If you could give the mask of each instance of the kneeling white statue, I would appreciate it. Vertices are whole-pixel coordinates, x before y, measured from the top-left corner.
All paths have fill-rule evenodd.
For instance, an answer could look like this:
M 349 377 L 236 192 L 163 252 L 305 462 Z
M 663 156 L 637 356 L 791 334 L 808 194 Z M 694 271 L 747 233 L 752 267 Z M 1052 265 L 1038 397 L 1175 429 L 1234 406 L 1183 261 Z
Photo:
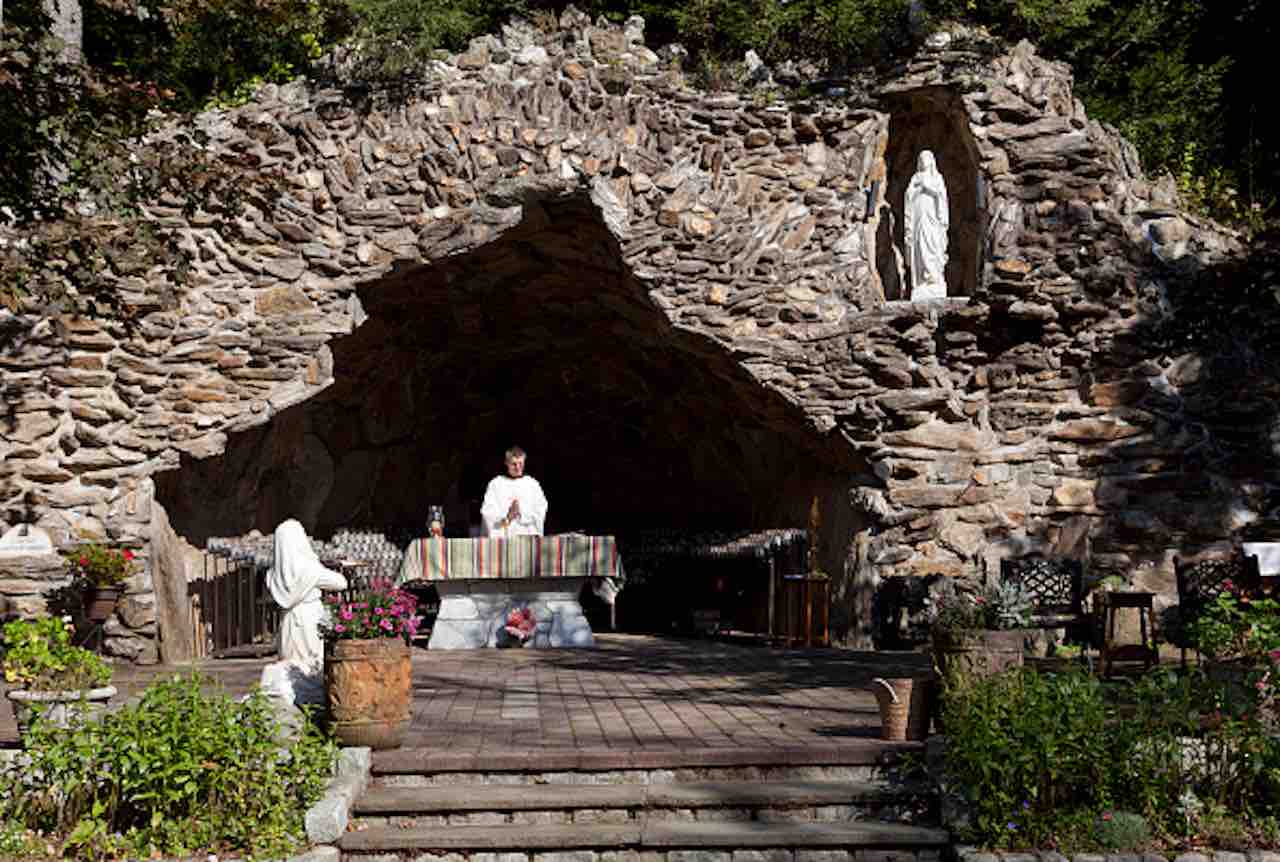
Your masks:
M 905 196 L 904 233 L 911 282 L 910 297 L 912 301 L 941 298 L 947 295 L 944 273 L 948 257 L 949 201 L 944 179 L 936 166 L 933 154 L 930 150 L 923 150 L 918 157 L 916 173 L 912 176 Z
M 348 586 L 344 576 L 325 567 L 318 559 L 302 525 L 297 520 L 289 519 L 279 524 L 274 535 L 274 563 L 266 578 L 268 590 L 284 612 L 277 636 L 278 661 L 264 668 L 260 685 L 264 692 L 291 705 L 324 704 L 323 670 L 323 642 L 318 628 L 328 614 L 321 599 L 321 590 L 342 590 Z

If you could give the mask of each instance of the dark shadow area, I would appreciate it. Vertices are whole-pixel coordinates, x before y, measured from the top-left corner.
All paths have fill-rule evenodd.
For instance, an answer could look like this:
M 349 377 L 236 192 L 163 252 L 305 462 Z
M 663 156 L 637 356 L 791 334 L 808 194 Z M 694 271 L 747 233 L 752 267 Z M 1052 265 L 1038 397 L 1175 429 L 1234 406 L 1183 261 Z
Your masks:
M 1280 236 L 1260 237 L 1244 255 L 1196 268 L 1189 258 L 1155 267 L 1154 280 L 1138 285 L 1136 325 L 1115 335 L 1095 356 L 1083 381 L 1095 399 L 1116 402 L 1119 413 L 1145 429 L 1145 433 L 1116 441 L 1087 465 L 1100 477 L 1099 494 L 1112 503 L 1111 512 L 1093 536 L 1094 553 L 1122 552 L 1139 562 L 1164 563 L 1163 549 L 1174 548 L 1185 558 L 1249 540 L 1280 540 L 1280 297 L 1275 293 L 1280 262 Z

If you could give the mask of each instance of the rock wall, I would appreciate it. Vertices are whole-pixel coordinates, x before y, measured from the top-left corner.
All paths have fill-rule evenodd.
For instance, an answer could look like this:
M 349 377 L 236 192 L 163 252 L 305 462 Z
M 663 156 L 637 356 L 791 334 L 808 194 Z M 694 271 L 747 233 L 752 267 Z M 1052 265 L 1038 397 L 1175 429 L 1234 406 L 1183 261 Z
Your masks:
M 427 501 L 464 499 L 497 466 L 476 455 L 519 439 L 550 468 L 587 479 L 564 482 L 567 523 L 730 521 L 748 526 L 803 526 L 814 493 L 824 504 L 823 565 L 836 575 L 835 623 L 855 643 L 870 636 L 871 593 L 885 574 L 972 571 L 1008 554 L 1086 542 L 1097 570 L 1135 573 L 1168 595 L 1170 555 L 1219 540 L 1259 513 L 1264 493 L 1185 460 L 1178 391 L 1196 376 L 1198 357 L 1147 348 L 1135 334 L 1168 311 L 1168 285 L 1210 271 L 1241 249 L 1234 237 L 1177 211 L 1171 194 L 1143 179 L 1132 147 L 1084 115 L 1065 67 L 962 31 L 936 34 L 908 65 L 798 101 L 689 89 L 678 68 L 644 46 L 642 22 L 597 27 L 570 10 L 553 33 L 515 25 L 436 65 L 432 81 L 409 96 L 361 101 L 304 81 L 264 88 L 253 104 L 200 117 L 215 152 L 283 171 L 291 188 L 272 212 L 244 212 L 245 241 L 229 245 L 204 218 L 184 218 L 176 200 L 159 199 L 148 214 L 178 232 L 197 261 L 192 284 L 176 292 L 161 271 L 121 277 L 122 296 L 142 314 L 136 330 L 116 323 L 4 314 L 0 491 L 5 523 L 38 522 L 65 543 L 80 532 L 148 550 L 157 508 L 174 516 L 164 544 L 230 529 L 269 528 L 290 509 L 321 529 L 359 518 L 407 518 Z M 953 191 L 948 301 L 902 303 L 892 248 L 916 148 L 932 147 Z M 610 492 L 609 476 L 648 477 L 638 493 Z M 177 565 L 153 572 L 166 582 L 183 580 Z M 177 613 L 161 639 L 183 638 Z M 26 590 L 0 579 L 0 593 Z

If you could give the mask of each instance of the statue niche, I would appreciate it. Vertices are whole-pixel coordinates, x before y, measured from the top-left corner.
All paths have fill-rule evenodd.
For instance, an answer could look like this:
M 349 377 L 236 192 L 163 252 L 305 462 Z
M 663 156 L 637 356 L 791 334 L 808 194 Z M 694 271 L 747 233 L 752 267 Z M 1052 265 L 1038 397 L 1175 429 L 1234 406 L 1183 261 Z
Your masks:
M 945 298 L 948 292 L 944 274 L 948 258 L 949 202 L 945 180 L 938 170 L 932 150 L 921 150 L 917 160 L 917 169 L 906 190 L 904 210 L 904 237 L 909 277 L 911 301 Z

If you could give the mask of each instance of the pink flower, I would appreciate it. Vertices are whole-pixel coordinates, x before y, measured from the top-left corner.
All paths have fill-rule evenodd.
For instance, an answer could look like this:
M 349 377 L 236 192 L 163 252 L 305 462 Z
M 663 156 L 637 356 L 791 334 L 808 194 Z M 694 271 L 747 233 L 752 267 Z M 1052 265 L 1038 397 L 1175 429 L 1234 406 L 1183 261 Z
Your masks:
M 341 612 L 341 618 L 346 621 L 352 620 L 354 615 L 352 611 L 348 608 L 344 608 Z
M 334 625 L 334 631 L 340 633 L 344 632 L 347 629 L 340 623 Z
M 393 628 L 392 622 L 388 619 L 383 619 L 380 624 L 380 627 L 390 632 Z
M 383 615 L 385 612 L 382 607 L 375 607 L 373 612 L 377 615 Z

